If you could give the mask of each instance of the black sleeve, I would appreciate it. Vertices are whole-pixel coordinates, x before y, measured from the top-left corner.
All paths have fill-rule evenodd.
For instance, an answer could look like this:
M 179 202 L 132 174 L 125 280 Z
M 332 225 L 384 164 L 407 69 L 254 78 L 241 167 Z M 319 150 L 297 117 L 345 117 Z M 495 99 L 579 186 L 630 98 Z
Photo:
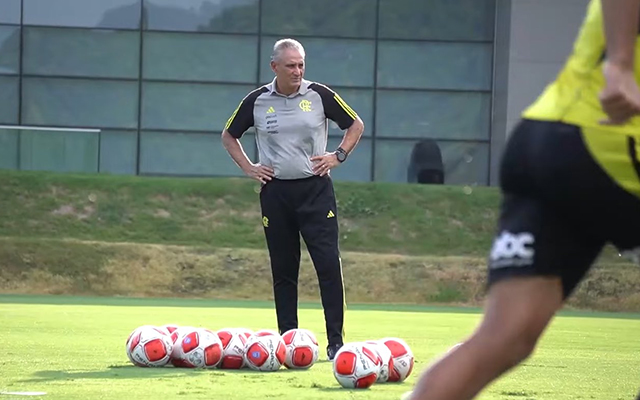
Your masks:
M 253 112 L 256 99 L 263 93 L 266 91 L 266 88 L 262 87 L 251 92 L 244 98 L 228 120 L 225 126 L 225 128 L 233 137 L 238 139 L 242 137 L 247 130 L 254 125 L 254 121 Z
M 340 128 L 344 130 L 349 128 L 357 118 L 357 114 L 338 94 L 328 87 L 317 83 L 313 83 L 308 87 L 315 91 L 320 95 L 326 117 L 336 122 Z

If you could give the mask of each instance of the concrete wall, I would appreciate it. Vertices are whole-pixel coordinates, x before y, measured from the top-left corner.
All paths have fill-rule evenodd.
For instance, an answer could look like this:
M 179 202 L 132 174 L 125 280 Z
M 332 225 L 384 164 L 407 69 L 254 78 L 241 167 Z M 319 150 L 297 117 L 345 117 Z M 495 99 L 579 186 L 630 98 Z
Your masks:
M 517 122 L 522 111 L 539 95 L 546 85 L 556 76 L 570 52 L 586 10 L 589 0 L 497 0 L 496 29 L 496 55 L 495 60 L 493 130 L 491 178 L 491 184 L 496 184 L 499 159 L 496 155 L 502 148 L 506 137 Z
M 589 0 L 512 0 L 511 12 L 509 66 L 509 97 L 507 113 L 507 131 L 511 128 L 517 121 L 522 110 L 528 106 L 539 94 L 549 81 L 555 77 L 569 54 L 583 18 Z

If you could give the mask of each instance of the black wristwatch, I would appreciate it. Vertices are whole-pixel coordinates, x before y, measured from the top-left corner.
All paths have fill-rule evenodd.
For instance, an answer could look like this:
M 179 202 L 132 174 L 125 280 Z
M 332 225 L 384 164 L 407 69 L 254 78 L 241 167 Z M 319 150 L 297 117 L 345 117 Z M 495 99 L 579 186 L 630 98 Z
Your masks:
M 346 151 L 340 147 L 339 147 L 335 150 L 334 154 L 335 152 L 337 159 L 340 163 L 344 162 L 347 158 L 348 155 Z

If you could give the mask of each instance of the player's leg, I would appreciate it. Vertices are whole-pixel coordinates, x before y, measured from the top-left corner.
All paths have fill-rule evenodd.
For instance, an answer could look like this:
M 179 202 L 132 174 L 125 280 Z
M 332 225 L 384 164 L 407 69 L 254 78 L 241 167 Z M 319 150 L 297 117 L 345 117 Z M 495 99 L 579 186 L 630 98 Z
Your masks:
M 312 178 L 305 194 L 307 201 L 301 202 L 298 211 L 298 219 L 302 236 L 305 241 L 317 273 L 326 323 L 329 359 L 343 343 L 344 312 L 345 306 L 344 288 L 340 255 L 338 242 L 339 236 L 336 201 L 331 179 L 327 177 Z
M 422 375 L 411 398 L 413 400 L 456 400 L 471 399 L 492 381 L 528 357 L 553 316 L 584 275 L 602 247 L 603 242 L 576 230 L 572 223 L 555 214 L 537 201 L 514 195 L 506 195 L 501 213 L 500 232 L 494 242 L 489 261 L 489 278 L 490 286 L 482 322 L 472 336 L 459 347 L 439 360 Z
M 422 400 L 433 399 L 446 400 L 471 399 L 493 380 L 528 357 L 534 349 L 538 339 L 554 314 L 562 304 L 562 286 L 559 277 L 521 277 L 501 281 L 492 287 L 488 297 L 483 321 L 470 339 L 429 368 L 422 376 L 414 390 L 411 400 Z
M 298 299 L 298 280 L 300 264 L 300 240 L 298 227 L 295 217 L 295 212 L 288 199 L 289 182 L 271 181 L 264 186 L 260 194 L 260 201 L 262 212 L 264 230 L 269 253 L 272 273 L 274 297 L 276 309 L 278 328 L 281 333 L 298 327 L 297 307 Z

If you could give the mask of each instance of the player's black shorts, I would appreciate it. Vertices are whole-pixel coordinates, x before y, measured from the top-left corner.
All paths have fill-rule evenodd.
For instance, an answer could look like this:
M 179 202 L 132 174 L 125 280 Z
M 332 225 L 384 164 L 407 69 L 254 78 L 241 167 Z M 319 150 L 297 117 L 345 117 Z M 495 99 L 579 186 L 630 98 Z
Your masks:
M 517 276 L 557 276 L 561 278 L 565 297 L 569 296 L 587 272 L 605 244 L 612 243 L 623 252 L 639 254 L 640 246 L 640 199 L 621 187 L 593 158 L 585 142 L 581 128 L 563 123 L 523 120 L 512 133 L 501 162 L 500 183 L 503 194 L 498 230 L 489 257 L 489 285 L 505 278 Z M 631 178 L 640 180 L 640 170 L 632 138 L 628 153 L 619 156 L 635 158 L 624 162 L 637 167 Z

